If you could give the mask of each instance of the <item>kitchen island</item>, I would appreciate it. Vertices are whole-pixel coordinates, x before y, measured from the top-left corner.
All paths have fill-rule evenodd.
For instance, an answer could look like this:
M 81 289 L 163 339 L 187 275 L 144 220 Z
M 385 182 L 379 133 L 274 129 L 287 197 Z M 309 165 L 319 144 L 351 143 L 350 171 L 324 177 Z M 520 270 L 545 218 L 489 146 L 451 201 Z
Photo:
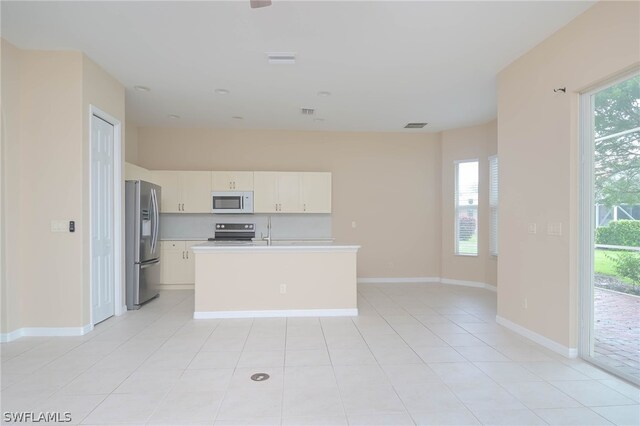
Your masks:
M 336 244 L 332 242 L 274 241 L 270 246 L 261 241 L 251 242 L 209 242 L 197 245 L 192 248 L 195 255 L 195 306 L 194 319 L 217 318 L 280 317 L 299 316 L 357 316 L 357 293 L 356 272 L 357 252 L 360 246 Z

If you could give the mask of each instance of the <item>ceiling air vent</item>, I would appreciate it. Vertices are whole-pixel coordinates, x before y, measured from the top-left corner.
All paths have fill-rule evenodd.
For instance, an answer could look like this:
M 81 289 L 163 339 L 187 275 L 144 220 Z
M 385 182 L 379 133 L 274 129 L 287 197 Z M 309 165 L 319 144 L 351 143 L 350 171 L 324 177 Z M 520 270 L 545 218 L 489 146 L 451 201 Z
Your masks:
M 311 116 L 309 115 L 314 115 L 315 111 L 315 109 L 311 108 L 301 108 L 301 111 L 302 115 L 306 115 Z
M 408 123 L 404 128 L 412 129 L 416 129 L 425 127 L 428 123 Z
M 291 52 L 268 52 L 266 53 L 269 64 L 295 64 L 296 60 L 296 54 Z

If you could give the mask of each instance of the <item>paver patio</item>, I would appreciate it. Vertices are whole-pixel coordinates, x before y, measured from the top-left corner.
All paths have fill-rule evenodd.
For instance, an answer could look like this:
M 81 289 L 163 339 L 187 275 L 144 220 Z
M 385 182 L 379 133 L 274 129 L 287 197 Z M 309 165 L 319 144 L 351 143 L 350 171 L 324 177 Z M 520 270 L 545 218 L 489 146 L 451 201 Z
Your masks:
M 594 358 L 640 380 L 640 297 L 602 289 L 595 287 L 594 292 Z

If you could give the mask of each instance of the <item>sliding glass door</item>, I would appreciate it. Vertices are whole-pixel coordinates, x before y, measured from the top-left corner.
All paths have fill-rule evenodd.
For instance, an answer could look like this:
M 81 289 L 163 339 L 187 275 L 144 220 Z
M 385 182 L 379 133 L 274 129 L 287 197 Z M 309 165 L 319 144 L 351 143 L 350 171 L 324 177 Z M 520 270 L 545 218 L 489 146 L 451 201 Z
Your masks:
M 581 336 L 580 353 L 583 358 L 630 381 L 640 384 L 640 74 L 638 72 L 582 95 L 581 117 L 582 121 L 582 161 L 581 281 Z

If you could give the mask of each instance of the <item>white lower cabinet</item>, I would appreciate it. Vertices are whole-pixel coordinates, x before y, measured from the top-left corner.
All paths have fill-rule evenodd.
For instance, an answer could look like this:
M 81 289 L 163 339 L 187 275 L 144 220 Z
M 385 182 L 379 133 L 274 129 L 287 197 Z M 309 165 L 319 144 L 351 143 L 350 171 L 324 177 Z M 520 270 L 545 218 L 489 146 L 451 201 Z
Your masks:
M 166 241 L 161 241 L 161 284 L 173 286 L 177 287 L 178 285 L 191 286 L 195 283 L 195 265 L 194 254 L 191 248 L 195 245 L 202 243 L 203 241 Z

